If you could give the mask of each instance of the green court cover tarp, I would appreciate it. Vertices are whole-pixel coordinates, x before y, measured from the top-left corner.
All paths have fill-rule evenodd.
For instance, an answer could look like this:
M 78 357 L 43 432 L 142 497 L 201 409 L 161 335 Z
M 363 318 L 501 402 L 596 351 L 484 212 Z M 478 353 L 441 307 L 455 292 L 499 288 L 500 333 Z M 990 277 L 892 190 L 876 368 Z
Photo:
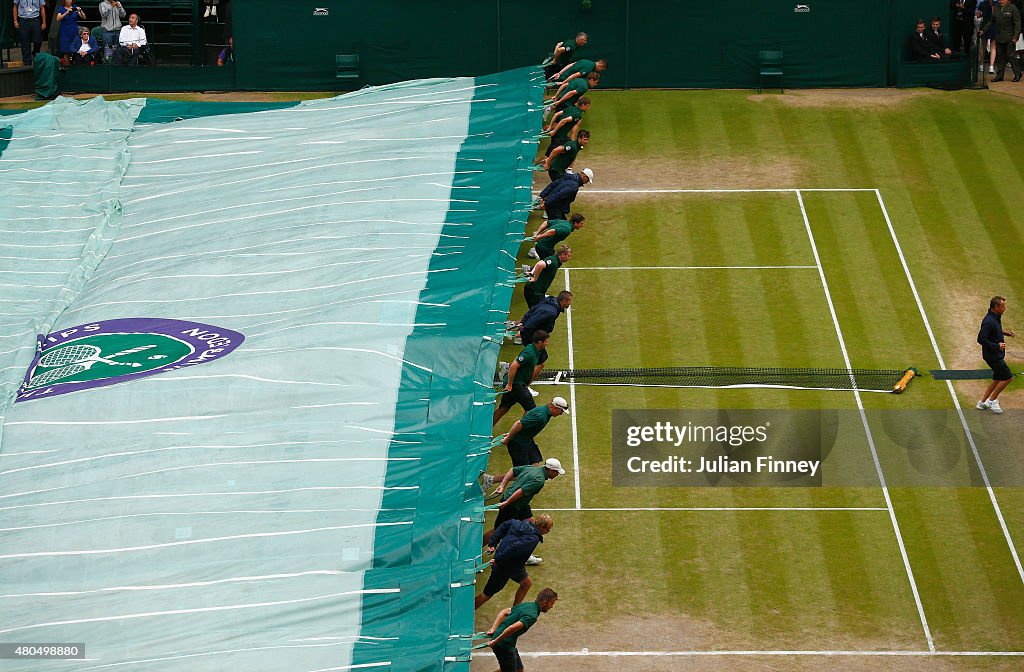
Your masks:
M 539 70 L 523 69 L 492 76 L 407 82 L 291 106 L 203 108 L 150 101 L 66 100 L 4 119 L 6 144 L 0 158 L 0 485 L 0 641 L 84 643 L 85 660 L 4 661 L 4 670 L 217 670 L 468 669 L 475 574 L 483 516 L 477 476 L 488 460 L 493 369 L 512 290 L 514 257 L 527 215 L 542 95 Z

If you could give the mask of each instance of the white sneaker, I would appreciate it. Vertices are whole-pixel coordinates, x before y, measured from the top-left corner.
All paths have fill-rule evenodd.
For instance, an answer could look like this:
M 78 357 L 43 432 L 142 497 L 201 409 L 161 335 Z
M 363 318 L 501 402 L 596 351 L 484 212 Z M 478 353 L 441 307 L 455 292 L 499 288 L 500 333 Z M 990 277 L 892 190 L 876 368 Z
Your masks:
M 204 18 L 208 18 L 210 16 L 211 12 L 211 6 L 207 5 L 205 9 Z
M 490 488 L 493 484 L 495 479 L 493 475 L 484 473 L 483 476 L 483 487 L 486 489 Z
M 217 6 L 215 5 L 213 5 L 211 9 L 211 15 L 215 17 L 217 16 Z
M 543 559 L 537 556 L 531 555 L 525 564 L 529 566 L 542 564 Z
M 995 70 L 994 66 L 991 66 L 990 64 L 988 72 L 990 74 L 995 74 Z
M 976 405 L 976 409 L 981 410 L 988 410 L 989 408 L 988 402 L 984 401 L 979 401 Z
M 537 397 L 539 396 L 539 392 L 538 392 L 531 387 L 528 386 L 528 390 L 532 397 Z
M 534 259 L 538 259 L 539 261 L 539 257 L 535 247 L 533 247 L 529 250 L 528 255 L 529 257 Z
M 522 345 L 522 338 L 521 336 L 517 334 L 513 339 L 513 343 L 516 345 Z
M 1002 414 L 1003 412 L 999 403 L 997 399 L 995 400 L 990 400 L 986 403 L 989 410 L 996 414 Z
M 528 264 L 523 264 L 522 267 L 522 272 L 524 276 L 528 277 L 532 276 L 532 267 Z

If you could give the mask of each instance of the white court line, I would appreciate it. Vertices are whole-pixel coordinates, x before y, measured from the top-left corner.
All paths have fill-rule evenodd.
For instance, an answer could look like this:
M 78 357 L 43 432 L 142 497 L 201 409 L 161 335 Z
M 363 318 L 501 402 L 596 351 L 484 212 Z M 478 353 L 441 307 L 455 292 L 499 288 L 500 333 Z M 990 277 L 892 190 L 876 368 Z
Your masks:
M 923 630 L 927 640 L 929 651 L 934 652 L 935 646 L 925 614 L 898 522 L 893 507 L 887 486 L 859 391 L 854 388 L 853 392 L 867 437 L 868 443 L 892 523 L 918 612 Z M 801 192 L 797 190 L 796 194 L 801 213 L 815 260 L 845 364 L 848 370 L 853 369 L 835 309 L 806 211 Z M 851 384 L 856 388 L 856 382 L 851 371 Z
M 581 650 L 575 651 L 536 652 L 519 651 L 521 657 L 704 657 L 753 656 L 801 656 L 824 657 L 1024 657 L 1024 651 L 928 651 L 830 650 L 714 650 L 672 651 L 597 651 Z M 473 655 L 483 657 L 489 656 L 490 652 Z
M 578 410 L 576 403 L 575 385 L 570 380 L 570 416 L 572 436 L 573 454 L 574 487 L 575 495 L 575 508 L 580 510 L 581 506 L 580 472 L 579 467 L 578 440 L 577 419 Z M 572 331 L 572 316 L 571 307 L 566 310 L 568 337 L 568 346 L 569 366 L 570 370 L 574 370 L 574 355 Z M 570 286 L 569 267 L 563 267 L 565 274 L 565 291 L 571 291 Z
M 707 511 L 784 511 L 815 512 L 822 511 L 826 512 L 845 511 L 888 511 L 887 507 L 611 507 L 607 508 L 538 508 L 537 511 L 552 511 L 629 512 L 649 512 L 682 511 L 698 512 Z
M 809 265 L 752 265 L 748 266 L 640 266 L 618 267 L 573 267 L 572 270 L 577 271 L 591 271 L 595 270 L 606 271 L 626 271 L 649 270 L 762 270 L 785 269 L 815 269 L 817 266 Z
M 1024 569 L 1006 523 L 977 448 L 973 435 L 968 425 L 951 380 L 946 380 L 946 383 L 973 455 L 1009 549 L 1011 555 L 1022 582 L 1024 582 Z M 945 369 L 946 365 L 940 351 L 933 331 L 895 231 L 879 190 L 873 189 L 885 219 L 887 226 L 896 249 L 935 354 L 941 368 Z
M 807 188 L 803 189 L 793 188 L 741 189 L 637 189 L 605 190 L 587 189 L 580 189 L 580 194 L 653 194 L 692 193 L 696 194 L 709 193 L 787 193 L 808 192 L 869 192 L 875 190 L 870 188 Z

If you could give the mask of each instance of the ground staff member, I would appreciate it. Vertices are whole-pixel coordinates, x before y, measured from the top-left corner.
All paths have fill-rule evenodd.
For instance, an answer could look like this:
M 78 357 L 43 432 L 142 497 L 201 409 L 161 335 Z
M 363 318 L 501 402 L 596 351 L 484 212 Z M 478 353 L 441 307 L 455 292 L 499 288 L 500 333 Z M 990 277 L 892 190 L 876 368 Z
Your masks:
M 545 66 L 544 71 L 545 79 L 549 79 L 563 68 L 571 59 L 577 55 L 578 50 L 587 44 L 588 40 L 588 35 L 584 32 L 579 32 L 574 38 L 562 41 L 556 44 L 551 56 L 549 64 Z
M 585 218 L 581 213 L 575 213 L 567 221 L 563 219 L 545 220 L 531 238 L 537 245 L 529 251 L 528 256 L 539 259 L 545 259 L 555 254 L 555 245 L 562 242 L 574 232 L 584 226 Z
M 524 634 L 535 624 L 541 613 L 545 613 L 553 607 L 558 598 L 557 593 L 548 587 L 539 592 L 535 602 L 521 604 L 510 609 L 506 609 L 499 613 L 491 629 L 485 633 L 493 637 L 487 644 L 492 650 L 498 662 L 500 672 L 520 672 L 525 669 L 516 646 L 518 638 Z
M 1022 23 L 1021 14 L 1015 5 L 1011 4 L 1006 0 L 999 0 L 999 7 L 995 9 L 991 17 L 982 28 L 982 34 L 994 23 L 996 31 L 994 40 L 996 51 L 996 66 L 997 72 L 992 81 L 998 82 L 1003 80 L 1007 61 L 1010 62 L 1014 75 L 1013 82 L 1021 81 L 1021 67 L 1017 60 L 1015 49 L 1016 40 L 1021 35 Z
M 521 320 L 519 338 L 528 343 L 532 341 L 537 330 L 543 330 L 549 333 L 553 332 L 557 319 L 561 313 L 568 309 L 572 302 L 573 296 L 571 292 L 563 290 L 555 297 L 547 296 L 533 307 L 528 310 Z
M 542 514 L 527 520 L 508 520 L 496 528 L 487 551 L 495 554 L 491 562 L 491 574 L 481 594 L 475 598 L 475 609 L 477 609 L 505 587 L 510 579 L 520 585 L 514 597 L 513 606 L 522 603 L 532 584 L 527 571 L 526 566 L 534 551 L 543 540 L 543 536 L 550 532 L 554 523 L 550 515 Z
M 570 411 L 567 401 L 561 397 L 555 397 L 548 404 L 534 408 L 528 412 L 510 428 L 509 432 L 503 437 L 502 444 L 507 447 L 513 466 L 532 465 L 540 465 L 543 458 L 539 448 L 534 439 L 547 425 L 552 417 L 557 417 Z
M 976 407 L 980 410 L 990 410 L 997 414 L 1003 413 L 997 397 L 1007 387 L 1014 377 L 1005 361 L 1005 347 L 1004 336 L 1015 337 L 1015 332 L 1003 329 L 1001 319 L 1006 307 L 1004 297 L 996 296 L 990 300 L 990 308 L 981 325 L 977 340 L 982 347 L 982 356 L 993 371 L 993 379 Z
M 543 161 L 544 168 L 548 171 L 548 175 L 552 182 L 564 176 L 575 161 L 579 153 L 589 143 L 590 133 L 585 129 L 578 132 L 576 139 L 568 138 L 560 144 L 554 145 Z
M 593 182 L 594 174 L 590 168 L 585 168 L 578 174 L 567 174 L 548 185 L 541 191 L 539 204 L 544 210 L 548 220 L 564 220 L 568 218 L 571 206 L 578 194 L 580 187 Z
M 533 307 L 543 299 L 554 280 L 558 270 L 571 259 L 572 251 L 567 245 L 563 244 L 558 247 L 556 253 L 538 261 L 531 271 L 532 280 L 524 285 L 524 297 L 529 308 Z
M 542 490 L 547 481 L 565 473 L 558 459 L 548 457 L 543 466 L 518 466 L 511 469 L 504 475 L 495 493 L 501 495 L 495 527 L 511 519 L 524 520 L 533 516 L 530 505 L 531 499 Z M 484 533 L 483 542 L 485 546 L 489 546 L 494 529 Z M 494 480 L 492 476 L 485 474 L 484 483 L 485 488 Z
M 532 335 L 532 341 L 520 353 L 512 363 L 506 375 L 504 389 L 498 406 L 493 413 L 492 426 L 496 424 L 508 411 L 512 406 L 518 403 L 526 412 L 534 409 L 536 405 L 528 389 L 546 358 L 545 352 L 549 339 L 549 332 L 542 330 L 536 330 Z

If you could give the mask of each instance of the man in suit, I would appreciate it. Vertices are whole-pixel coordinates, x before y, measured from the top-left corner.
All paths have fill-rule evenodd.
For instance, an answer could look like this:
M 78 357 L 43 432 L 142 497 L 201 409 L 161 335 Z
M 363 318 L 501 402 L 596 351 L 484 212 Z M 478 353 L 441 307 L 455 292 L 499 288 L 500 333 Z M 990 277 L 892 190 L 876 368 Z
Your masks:
M 1007 62 L 1009 62 L 1014 73 L 1013 82 L 1021 81 L 1021 67 L 1016 57 L 1015 48 L 1016 39 L 1020 36 L 1022 27 L 1021 20 L 1021 15 L 1017 7 L 1006 0 L 999 0 L 999 5 L 994 11 L 991 17 L 982 28 L 983 34 L 991 25 L 995 25 L 996 67 L 996 76 L 991 81 L 998 82 L 1003 80 Z
M 946 60 L 955 59 L 959 56 L 946 45 L 946 37 L 941 30 L 941 20 L 938 16 L 934 16 L 931 20 L 931 25 L 925 32 L 926 39 L 932 44 L 934 49 L 940 54 L 940 60 Z
M 962 52 L 966 55 L 970 50 L 975 32 L 974 21 L 976 2 L 972 0 L 952 0 L 951 7 L 953 20 L 951 28 L 952 38 L 951 46 L 954 52 Z
M 941 62 L 941 56 L 925 33 L 925 23 L 924 19 L 919 19 L 916 24 L 916 29 L 914 34 L 911 38 L 911 50 L 914 60 L 918 62 Z

